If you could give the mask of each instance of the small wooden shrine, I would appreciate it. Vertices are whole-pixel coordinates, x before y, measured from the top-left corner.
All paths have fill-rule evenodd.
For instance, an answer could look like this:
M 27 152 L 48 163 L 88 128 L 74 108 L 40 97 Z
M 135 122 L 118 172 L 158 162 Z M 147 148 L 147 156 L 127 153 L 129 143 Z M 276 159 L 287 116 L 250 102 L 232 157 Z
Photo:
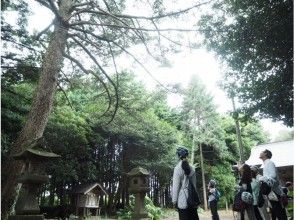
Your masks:
M 99 202 L 101 197 L 109 194 L 107 194 L 107 193 L 99 183 L 92 183 L 88 184 L 82 184 L 73 189 L 72 193 L 73 193 L 74 198 L 74 202 L 73 203 L 75 207 L 75 215 L 79 216 L 84 218 L 91 215 L 94 216 L 99 216 L 100 214 L 100 210 L 101 208 Z

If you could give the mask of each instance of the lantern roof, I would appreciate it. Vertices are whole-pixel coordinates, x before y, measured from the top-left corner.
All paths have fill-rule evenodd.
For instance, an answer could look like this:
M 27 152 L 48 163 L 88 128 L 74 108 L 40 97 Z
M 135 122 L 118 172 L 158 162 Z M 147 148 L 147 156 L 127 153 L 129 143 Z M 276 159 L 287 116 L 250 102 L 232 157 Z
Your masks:
M 46 148 L 45 143 L 43 138 L 41 138 L 31 142 L 26 148 L 26 149 L 22 151 L 19 153 L 13 155 L 14 158 L 17 159 L 40 159 L 40 160 L 52 158 L 56 158 L 61 157 L 61 156 L 47 150 L 50 150 Z
M 43 159 L 48 158 L 54 158 L 61 157 L 61 156 L 54 153 L 45 151 L 38 149 L 33 149 L 29 148 L 31 149 L 27 149 L 17 154 L 16 154 L 12 156 L 16 159 L 37 158 Z
M 138 168 L 134 168 L 128 173 L 127 174 L 127 175 L 132 176 L 145 176 L 149 175 L 149 172 L 145 169 L 141 167 L 136 167 Z

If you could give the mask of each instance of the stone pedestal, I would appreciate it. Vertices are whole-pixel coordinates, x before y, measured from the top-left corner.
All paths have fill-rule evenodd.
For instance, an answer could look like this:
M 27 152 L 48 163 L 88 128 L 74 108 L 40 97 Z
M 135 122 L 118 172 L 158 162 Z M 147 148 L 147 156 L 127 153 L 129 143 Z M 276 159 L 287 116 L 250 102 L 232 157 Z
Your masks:
M 133 194 L 134 194 L 135 198 L 134 212 L 132 216 L 132 220 L 145 220 L 149 219 L 146 211 L 144 205 L 144 201 L 146 193 L 150 190 L 149 185 L 149 172 L 143 168 L 139 167 L 131 170 L 128 174 L 128 175 L 130 179 L 129 192 Z
M 143 193 L 136 193 L 135 196 L 135 201 L 134 212 L 132 216 L 132 219 L 135 220 L 141 220 L 146 218 L 147 219 L 148 219 L 148 215 L 145 210 L 144 207 L 144 203 L 145 193 L 141 194 Z

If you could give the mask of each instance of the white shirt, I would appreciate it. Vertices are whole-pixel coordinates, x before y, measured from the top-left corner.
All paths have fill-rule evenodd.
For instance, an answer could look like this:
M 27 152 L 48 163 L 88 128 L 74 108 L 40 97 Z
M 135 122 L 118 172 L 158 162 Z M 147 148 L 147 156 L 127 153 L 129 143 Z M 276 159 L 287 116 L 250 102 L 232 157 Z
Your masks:
M 186 209 L 188 207 L 187 203 L 188 191 L 188 182 L 189 180 L 185 174 L 183 169 L 182 168 L 182 161 L 180 161 L 174 169 L 173 177 L 172 192 L 172 202 L 173 204 L 177 204 L 178 208 L 182 209 Z M 190 177 L 191 175 L 193 180 L 193 184 L 195 187 L 196 190 L 196 177 L 195 170 L 191 165 L 190 167 L 191 171 L 189 175 Z M 194 181 L 195 179 L 195 183 Z
M 277 180 L 277 175 L 276 168 L 274 162 L 273 162 L 269 159 L 267 159 L 264 161 L 263 176 L 269 177 L 267 178 L 273 178 L 271 179 Z
M 277 173 L 276 167 L 274 163 L 270 159 L 266 159 L 265 161 L 264 159 L 263 176 L 263 177 L 274 180 L 273 181 L 273 184 L 272 189 L 275 193 L 279 195 L 283 195 L 284 194 L 281 187 L 279 183 L 279 179 Z M 260 178 L 260 180 L 263 180 L 263 178 Z

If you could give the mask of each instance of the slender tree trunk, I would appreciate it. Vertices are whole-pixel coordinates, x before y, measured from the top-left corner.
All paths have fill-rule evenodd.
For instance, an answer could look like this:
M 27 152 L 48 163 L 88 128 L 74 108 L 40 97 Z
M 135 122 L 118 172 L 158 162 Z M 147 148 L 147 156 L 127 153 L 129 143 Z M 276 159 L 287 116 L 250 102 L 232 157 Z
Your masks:
M 240 160 L 240 164 L 243 164 L 244 162 L 243 143 L 242 145 L 242 142 L 241 135 L 239 123 L 238 116 L 234 117 L 235 122 L 236 134 L 238 142 L 239 148 Z M 236 112 L 234 97 L 232 97 L 232 100 L 233 110 L 235 114 Z
M 200 154 L 201 170 L 202 175 L 202 179 L 203 193 L 204 205 L 204 209 L 207 210 L 208 208 L 207 200 L 206 189 L 205 178 L 204 169 L 204 165 L 203 154 L 202 149 L 202 145 L 201 142 L 199 146 Z
M 194 160 L 195 154 L 195 134 L 193 134 L 192 142 L 191 157 L 191 164 L 194 165 L 194 164 L 195 158 Z
M 2 213 L 1 215 L 2 219 L 6 219 L 10 213 L 15 200 L 17 197 L 17 178 L 21 171 L 23 164 L 20 162 L 14 160 L 11 155 L 20 152 L 26 148 L 28 143 L 35 139 L 42 137 L 45 128 L 51 111 L 55 89 L 56 91 L 57 78 L 62 66 L 63 60 L 63 56 L 62 54 L 66 45 L 68 28 L 60 19 L 56 22 L 54 32 L 48 46 L 43 63 L 42 70 L 38 85 L 28 118 L 26 123 L 22 129 L 19 136 L 11 147 L 11 152 L 10 156 L 3 168 L 10 174 L 7 178 L 5 183 L 2 186 L 1 205 Z M 69 17 L 72 5 L 71 1 L 61 1 L 60 9 L 59 12 L 64 21 Z

